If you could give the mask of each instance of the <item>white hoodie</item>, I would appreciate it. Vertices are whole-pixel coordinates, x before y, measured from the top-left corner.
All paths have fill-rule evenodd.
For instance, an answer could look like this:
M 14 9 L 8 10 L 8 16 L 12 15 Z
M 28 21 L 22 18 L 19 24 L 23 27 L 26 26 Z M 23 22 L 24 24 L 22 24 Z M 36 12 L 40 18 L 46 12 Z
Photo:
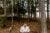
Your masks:
M 28 32 L 26 33 L 30 32 L 30 30 L 29 26 L 23 27 L 25 26 L 21 26 L 20 31 L 21 33 Z

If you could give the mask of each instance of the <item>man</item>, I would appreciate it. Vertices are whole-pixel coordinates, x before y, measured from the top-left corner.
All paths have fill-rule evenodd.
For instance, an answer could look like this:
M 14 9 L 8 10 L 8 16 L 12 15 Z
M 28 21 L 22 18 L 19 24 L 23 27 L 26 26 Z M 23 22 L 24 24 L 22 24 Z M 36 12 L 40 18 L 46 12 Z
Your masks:
M 30 31 L 29 25 L 28 27 L 27 24 L 23 24 L 25 25 L 21 26 L 20 31 L 20 33 L 29 33 Z

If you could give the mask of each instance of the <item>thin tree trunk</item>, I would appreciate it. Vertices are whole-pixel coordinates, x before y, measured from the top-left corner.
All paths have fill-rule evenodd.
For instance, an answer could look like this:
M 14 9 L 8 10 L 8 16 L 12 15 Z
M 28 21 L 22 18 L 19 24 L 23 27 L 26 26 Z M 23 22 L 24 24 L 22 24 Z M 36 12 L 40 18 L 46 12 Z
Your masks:
M 29 23 L 30 13 L 30 5 L 29 7 L 30 0 L 27 0 L 28 4 L 28 21 Z
M 3 0 L 3 5 L 4 11 L 4 15 L 6 15 L 6 9 L 7 11 L 6 5 L 7 7 L 6 3 L 7 5 L 7 0 Z
M 44 0 L 39 0 L 39 8 L 41 12 L 41 33 L 47 33 L 47 28 L 46 19 L 45 8 Z
M 12 16 L 11 14 L 12 20 L 11 25 L 9 29 L 9 33 L 10 33 L 13 27 L 13 0 L 11 0 L 12 8 Z
M 31 19 L 32 17 L 32 13 L 33 15 L 32 11 L 33 7 L 32 9 L 33 3 L 32 5 L 33 1 L 34 0 L 31 0 L 30 4 L 31 2 Z
M 49 0 L 47 0 L 47 23 L 49 19 L 49 6 L 48 8 L 49 4 Z
M 36 5 L 34 8 L 34 21 L 36 21 Z
M 36 10 L 38 2 L 38 0 L 35 0 L 35 4 L 34 11 L 35 11 L 34 14 L 35 22 L 36 20 L 36 13 L 37 11 Z
M 4 23 L 4 27 L 6 22 L 6 18 L 6 17 L 7 5 L 7 0 L 3 0 L 3 4 L 4 12 L 5 17 L 4 15 L 4 20 L 5 22 L 2 23 Z
M 13 25 L 13 14 L 14 16 L 13 12 L 14 14 L 13 9 L 13 4 L 14 6 L 13 2 L 14 4 L 13 0 L 12 1 L 12 27 Z

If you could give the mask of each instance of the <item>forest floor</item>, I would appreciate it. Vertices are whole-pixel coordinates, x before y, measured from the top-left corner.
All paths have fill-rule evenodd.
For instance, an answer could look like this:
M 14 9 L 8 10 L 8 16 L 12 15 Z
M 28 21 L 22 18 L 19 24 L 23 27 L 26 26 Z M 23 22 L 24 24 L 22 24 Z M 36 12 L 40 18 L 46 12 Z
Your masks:
M 14 21 L 13 30 L 12 28 L 11 33 L 20 33 L 20 27 L 25 23 L 27 23 L 31 30 L 31 32 L 29 33 L 36 33 L 34 32 L 40 33 L 41 32 L 41 28 L 39 27 L 41 27 L 39 22 L 18 22 Z M 7 28 L 0 28 L 0 33 L 9 33 L 9 27 L 5 27 Z M 46 30 L 49 32 L 47 33 L 50 33 L 50 28 Z

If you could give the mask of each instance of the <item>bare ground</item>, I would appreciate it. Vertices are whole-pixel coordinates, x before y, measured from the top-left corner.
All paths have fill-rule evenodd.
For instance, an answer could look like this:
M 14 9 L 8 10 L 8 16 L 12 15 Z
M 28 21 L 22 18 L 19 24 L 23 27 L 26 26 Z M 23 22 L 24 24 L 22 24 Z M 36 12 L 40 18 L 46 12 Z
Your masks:
M 31 32 L 29 33 L 36 33 L 34 32 L 40 33 L 41 32 L 40 23 L 38 22 L 39 23 L 35 22 L 18 22 L 14 21 L 14 25 L 12 31 L 11 29 L 11 33 L 21 33 L 19 31 L 21 26 L 25 23 L 27 23 L 31 30 Z M 9 29 L 9 27 L 7 28 L 0 28 L 0 33 L 9 33 L 8 29 Z M 50 29 L 48 29 L 48 33 L 50 33 Z

